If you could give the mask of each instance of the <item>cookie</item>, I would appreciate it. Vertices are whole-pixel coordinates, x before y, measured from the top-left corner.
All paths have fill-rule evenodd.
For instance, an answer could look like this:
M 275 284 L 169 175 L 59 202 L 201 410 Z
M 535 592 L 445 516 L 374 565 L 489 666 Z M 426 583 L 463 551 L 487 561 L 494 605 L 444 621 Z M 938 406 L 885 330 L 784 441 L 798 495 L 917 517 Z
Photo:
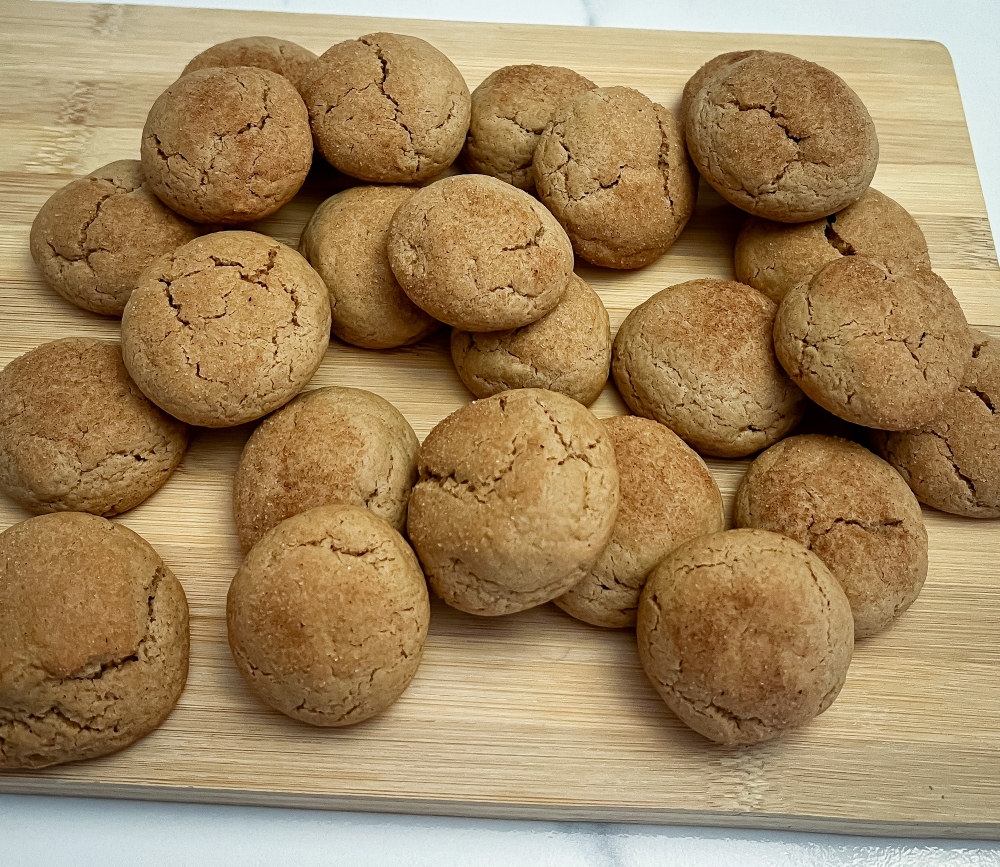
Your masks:
M 342 172 L 365 181 L 380 183 L 408 183 L 431 178 L 450 165 L 458 156 L 464 144 L 470 117 L 470 93 L 461 73 L 447 57 L 424 40 L 411 36 L 386 33 L 376 33 L 335 44 L 310 67 L 302 86 L 317 149 L 328 162 Z
M 388 235 L 388 258 L 395 277 L 412 301 L 433 317 L 452 326 L 471 331 L 489 331 L 516 328 L 532 323 L 551 311 L 562 298 L 573 269 L 573 252 L 568 236 L 549 211 L 528 194 L 494 178 L 482 175 L 458 175 L 441 180 L 419 191 L 395 212 Z
M 397 209 L 415 194 L 414 188 L 398 186 L 359 186 L 341 192 L 324 201 L 314 213 L 302 233 L 298 249 L 322 277 L 329 291 L 333 334 L 347 343 L 365 348 L 382 349 L 411 344 L 426 337 L 440 326 L 439 322 L 415 305 L 403 291 L 394 277 L 387 258 L 387 239 L 390 222 Z
M 944 402 L 957 388 L 971 352 L 972 339 L 961 307 L 945 282 L 927 268 L 890 272 L 885 266 L 861 256 L 842 257 L 825 266 L 810 281 L 790 290 L 781 303 L 774 324 L 774 344 L 777 357 L 790 376 L 814 402 L 849 422 L 879 429 L 904 430 L 930 423 L 943 410 Z
M 279 408 L 299 392 L 317 370 L 329 342 L 330 310 L 325 284 L 300 254 L 267 236 L 245 231 L 228 231 L 203 236 L 158 260 L 143 274 L 122 316 L 122 348 L 125 365 L 135 382 L 152 401 L 172 415 L 191 424 L 213 427 L 228 427 L 251 421 Z
M 601 393 L 608 379 L 611 359 L 611 337 L 609 316 L 599 296 L 582 278 L 572 273 L 564 297 L 551 312 L 534 323 L 512 330 L 480 333 L 454 329 L 451 336 L 451 354 L 456 370 L 466 387 L 477 397 L 485 397 L 514 388 L 544 388 L 562 393 L 585 405 L 593 403 Z
M 621 269 L 639 268 L 654 261 L 672 246 L 692 214 L 697 194 L 697 177 L 687 156 L 681 130 L 670 111 L 635 90 L 623 86 L 588 90 L 560 106 L 538 141 L 534 156 L 534 174 L 539 197 L 566 229 L 577 255 L 595 265 Z
M 412 681 L 420 664 L 430 616 L 427 586 L 413 552 L 399 534 L 367 509 L 356 506 L 320 506 L 288 519 L 269 531 L 251 550 L 230 585 L 227 600 L 228 637 L 236 667 L 249 688 L 264 702 L 292 718 L 318 726 L 346 726 L 366 720 L 391 706 Z
M 592 570 L 576 585 L 554 601 L 557 606 L 578 619 L 596 626 L 619 628 L 634 626 L 639 598 L 649 572 L 673 549 L 690 539 L 723 530 L 725 522 L 721 493 L 703 460 L 668 428 L 654 421 L 633 416 L 619 416 L 602 420 L 614 447 L 620 480 L 620 505 L 612 536 Z
M 337 504 L 365 506 L 400 532 L 405 526 L 407 501 L 416 475 L 416 458 L 420 443 L 406 419 L 391 403 L 371 392 L 347 387 L 327 387 L 304 393 L 265 420 L 252 435 L 243 450 L 234 478 L 233 501 L 235 523 L 243 550 L 247 551 L 269 530 L 287 518 L 318 506 Z
M 918 225 L 911 215 L 895 201 L 870 187 L 857 202 L 826 218 L 799 224 L 779 223 L 756 217 L 748 217 L 735 243 L 734 262 L 737 279 L 755 287 L 778 303 L 795 286 L 810 279 L 827 264 L 843 256 L 863 255 L 884 265 L 891 271 L 908 268 L 930 268 L 930 260 L 926 241 Z
M 618 507 L 619 491 L 614 449 L 606 429 L 584 406 L 561 394 L 539 389 L 519 389 L 467 404 L 439 423 L 423 442 L 418 460 L 419 477 L 409 501 L 408 533 L 433 589 L 446 603 L 468 613 L 491 616 L 512 613 L 536 606 L 563 594 L 587 574 L 610 539 Z
M 142 134 L 141 151 L 142 170 L 150 188 L 166 205 L 194 222 L 233 225 L 261 219 L 277 211 L 296 194 L 304 182 L 312 162 L 312 140 L 307 111 L 296 89 L 283 75 L 254 67 L 209 67 L 183 76 L 159 96 L 148 113 Z
M 472 92 L 470 124 L 462 159 L 468 171 L 489 175 L 530 193 L 535 189 L 532 159 L 539 137 L 559 106 L 582 92 L 595 88 L 595 84 L 572 70 L 563 67 L 526 64 L 507 66 L 492 73 Z
M 698 68 L 685 85 L 682 94 L 678 118 L 683 131 L 689 123 L 688 116 L 691 106 L 702 87 L 709 81 L 730 66 L 758 52 L 757 50 L 741 50 L 721 54 L 714 57 Z
M 6 529 L 0 539 L 0 769 L 36 768 L 109 754 L 132 744 L 158 727 L 167 717 L 181 695 L 187 677 L 189 649 L 188 607 L 182 586 L 149 544 L 128 528 L 89 514 L 69 512 L 32 518 Z
M 293 42 L 268 36 L 253 36 L 233 39 L 212 46 L 195 56 L 182 71 L 181 76 L 209 67 L 251 67 L 268 70 L 283 76 L 299 91 L 306 71 L 317 58 L 316 54 Z
M 840 210 L 860 198 L 872 180 L 879 159 L 878 141 L 874 124 L 864 104 L 840 77 L 824 67 L 787 54 L 754 50 L 741 59 L 720 66 L 714 75 L 706 75 L 697 92 L 689 95 L 685 132 L 689 153 L 702 176 L 724 199 L 753 215 L 780 222 L 796 223 L 823 218 Z
M 623 399 L 633 412 L 666 425 L 700 453 L 722 457 L 741 457 L 767 447 L 785 435 L 801 419 L 805 406 L 805 398 L 777 363 L 770 338 L 777 305 L 753 288 L 733 281 L 704 279 L 686 282 L 657 293 L 630 313 L 618 331 L 613 348 L 612 373 Z
M 739 486 L 734 507 L 735 526 L 769 530 L 796 540 L 818 555 L 845 591 L 853 613 L 855 638 L 862 638 L 881 632 L 915 601 L 922 588 L 928 569 L 928 541 L 920 506 L 902 478 L 888 464 L 862 446 L 844 439 L 817 435 L 787 437 L 757 457 Z
M 67 338 L 46 343 L 10 362 L 0 373 L 0 489 L 30 512 L 80 511 L 108 517 L 127 511 L 148 498 L 165 483 L 180 462 L 188 443 L 188 426 L 164 413 L 145 397 L 126 372 L 119 344 L 88 338 Z
M 1000 340 L 973 329 L 972 351 L 960 387 L 946 399 L 942 410 L 932 424 L 908 431 L 891 433 L 872 431 L 874 447 L 902 476 L 921 502 L 946 512 L 973 518 L 1000 518 L 1000 362 Z
M 744 745 L 769 740 L 811 720 L 830 706 L 843 686 L 852 655 L 854 639 L 851 609 L 843 590 L 820 559 L 797 542 L 769 531 L 741 529 L 700 537 L 673 550 L 651 574 L 640 598 L 637 627 L 639 658 L 650 681 L 673 712 L 695 731 L 724 745 Z

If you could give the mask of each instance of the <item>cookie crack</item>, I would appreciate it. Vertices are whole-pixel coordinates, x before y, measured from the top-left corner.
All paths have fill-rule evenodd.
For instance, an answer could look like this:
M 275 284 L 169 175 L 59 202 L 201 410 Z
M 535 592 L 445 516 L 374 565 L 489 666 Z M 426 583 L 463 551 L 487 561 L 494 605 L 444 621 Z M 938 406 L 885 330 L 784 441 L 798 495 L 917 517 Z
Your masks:
M 420 170 L 422 154 L 415 150 L 413 133 L 409 127 L 400 117 L 400 107 L 398 102 L 387 89 L 388 78 L 390 73 L 389 65 L 390 61 L 385 55 L 384 50 L 377 42 L 361 39 L 361 43 L 374 50 L 381 69 L 381 79 L 374 83 L 379 89 L 384 98 L 393 106 L 393 122 L 405 131 L 409 140 L 409 145 L 404 151 L 405 155 L 416 158 L 418 172 Z
M 960 392 L 968 393 L 973 395 L 982 401 L 991 414 L 996 415 L 996 408 L 990 397 L 984 392 L 970 385 L 966 386 L 964 385 L 959 388 Z

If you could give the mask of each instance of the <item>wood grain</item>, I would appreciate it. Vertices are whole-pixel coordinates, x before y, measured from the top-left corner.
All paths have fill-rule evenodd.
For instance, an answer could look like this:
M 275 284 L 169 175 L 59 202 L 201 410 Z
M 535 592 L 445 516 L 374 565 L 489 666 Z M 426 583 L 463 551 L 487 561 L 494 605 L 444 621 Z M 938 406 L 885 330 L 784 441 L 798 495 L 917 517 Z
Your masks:
M 712 746 L 673 718 L 643 677 L 630 633 L 590 629 L 549 606 L 501 619 L 476 619 L 435 604 L 426 658 L 411 690 L 384 716 L 349 730 L 325 731 L 294 723 L 252 700 L 238 679 L 225 643 L 224 597 L 239 556 L 230 510 L 230 480 L 248 428 L 198 432 L 177 475 L 155 497 L 120 520 L 149 539 L 183 581 L 192 607 L 193 654 L 189 684 L 176 711 L 158 732 L 117 756 L 40 772 L 0 774 L 0 790 L 466 815 L 695 823 L 923 836 L 1000 836 L 1000 568 L 999 525 L 926 512 L 931 547 L 930 574 L 920 599 L 886 634 L 859 643 L 843 695 L 826 714 L 778 743 L 739 751 Z M 342 39 L 381 29 L 423 36 L 451 56 L 474 87 L 490 71 L 509 62 L 569 65 L 603 85 L 627 84 L 673 107 L 689 74 L 715 53 L 749 46 L 783 50 L 823 63 L 841 74 L 869 106 L 878 128 L 883 156 L 874 184 L 913 212 L 927 234 L 934 265 L 954 289 L 972 322 L 1000 335 L 1000 275 L 950 57 L 939 43 L 463 24 L 260 13 L 2 1 L 0 9 L 0 311 L 0 365 L 48 339 L 76 334 L 116 338 L 118 323 L 73 309 L 44 286 L 28 255 L 28 226 L 45 198 L 65 182 L 114 159 L 135 156 L 147 108 L 194 54 L 217 41 L 258 32 L 293 39 L 318 52 Z M 312 385 L 345 384 L 373 389 L 398 405 L 422 438 L 436 422 L 469 398 L 451 367 L 442 336 L 411 349 L 376 353 L 333 344 Z M 687 278 L 731 274 L 731 245 L 741 217 L 703 186 L 697 215 L 674 249 L 656 265 L 632 274 L 580 269 L 602 294 L 616 329 L 628 311 L 655 291 Z M 258 227 L 293 245 L 310 212 L 338 183 L 330 172 L 315 172 L 300 197 Z M 713 461 L 712 469 L 729 500 L 747 462 Z M 624 411 L 611 386 L 594 407 L 600 416 Z M 3 499 L 0 526 L 27 517 Z

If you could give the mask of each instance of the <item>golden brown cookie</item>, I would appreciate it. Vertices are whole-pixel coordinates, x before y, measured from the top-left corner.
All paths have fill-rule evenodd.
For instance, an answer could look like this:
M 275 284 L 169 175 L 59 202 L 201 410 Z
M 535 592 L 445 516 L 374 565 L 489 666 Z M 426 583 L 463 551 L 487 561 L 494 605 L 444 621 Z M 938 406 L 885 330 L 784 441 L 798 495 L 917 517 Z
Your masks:
M 904 430 L 930 423 L 942 410 L 945 400 L 956 390 L 970 355 L 972 341 L 962 309 L 944 280 L 928 269 L 903 270 L 893 273 L 880 264 L 861 256 L 839 257 L 819 271 L 810 281 L 790 290 L 781 303 L 774 324 L 774 347 L 782 366 L 809 397 L 824 408 L 850 422 L 879 429 Z
M 580 93 L 595 88 L 595 84 L 572 70 L 562 67 L 525 64 L 504 67 L 490 74 L 472 93 L 470 126 L 462 156 L 468 171 L 492 176 L 530 193 L 535 189 L 532 159 L 539 138 L 558 107 Z
M 0 769 L 35 768 L 104 755 L 120 750 L 152 732 L 166 719 L 183 690 L 187 676 L 189 648 L 188 607 L 182 586 L 148 543 L 128 528 L 89 514 L 66 512 L 36 517 L 10 527 L 0 535 Z
M 686 282 L 657 293 L 630 313 L 618 331 L 613 348 L 612 371 L 621 396 L 634 413 L 666 424 L 699 453 L 723 457 L 739 457 L 753 453 L 777 441 L 796 425 L 804 413 L 805 398 L 777 363 L 770 338 L 777 305 L 753 288 L 733 281 L 705 279 Z
M 455 327 L 473 331 L 489 331 L 522 327 L 549 313 L 562 298 L 573 269 L 573 249 L 565 232 L 549 211 L 527 193 L 486 175 L 458 175 L 441 180 L 423 189 L 397 210 L 388 233 L 388 256 L 393 273 L 410 299 L 433 317 Z
M 233 39 L 211 46 L 197 55 L 185 66 L 180 76 L 208 67 L 253 67 L 267 70 L 285 76 L 298 90 L 308 67 L 317 59 L 317 55 L 294 42 L 267 36 L 252 36 Z
M 909 431 L 889 433 L 872 431 L 874 447 L 901 474 L 920 501 L 943 511 L 974 518 L 1000 518 L 1000 341 L 974 329 L 971 355 L 959 388 L 947 398 L 942 411 L 932 424 Z
M 376 33 L 335 44 L 310 67 L 302 86 L 317 149 L 338 170 L 362 180 L 379 183 L 407 183 L 430 178 L 450 165 L 461 151 L 469 125 L 471 96 L 461 73 L 447 57 L 430 44 L 416 37 L 389 33 Z
M 596 626 L 619 628 L 634 626 L 639 598 L 649 572 L 673 549 L 690 539 L 723 530 L 725 522 L 721 493 L 703 460 L 673 432 L 655 421 L 633 416 L 619 416 L 603 420 L 614 447 L 620 480 L 620 505 L 611 540 L 592 569 L 582 581 L 554 601 L 557 606 L 578 619 Z
M 566 229 L 579 256 L 596 265 L 620 269 L 641 267 L 654 261 L 672 245 L 692 214 L 697 194 L 697 177 L 686 154 L 682 131 L 669 110 L 625 86 L 588 90 L 558 108 L 539 140 L 534 157 L 535 180 L 539 196 Z
M 758 52 L 757 50 L 742 50 L 720 54 L 714 57 L 698 68 L 685 85 L 682 94 L 678 119 L 683 131 L 689 123 L 688 116 L 691 106 L 702 87 L 724 69 Z
M 142 391 L 161 408 L 188 423 L 210 427 L 228 427 L 252 421 L 283 405 L 303 388 L 318 368 L 329 341 L 330 311 L 325 284 L 300 254 L 267 236 L 245 231 L 228 231 L 203 236 L 158 260 L 144 273 L 122 316 L 122 349 L 125 366 Z
M 613 446 L 604 426 L 582 405 L 558 393 L 537 389 L 519 389 L 467 404 L 439 423 L 423 442 L 418 461 L 419 478 L 409 501 L 408 532 L 433 588 L 449 605 L 477 615 L 500 615 L 524 610 L 558 597 L 587 575 L 610 538 L 618 508 L 619 490 Z
M 0 373 L 0 489 L 30 512 L 79 511 L 110 517 L 132 508 L 150 497 L 168 479 L 181 460 L 188 443 L 188 426 L 164 413 L 144 396 L 125 370 L 119 344 L 89 338 L 67 338 L 46 343 L 10 362 Z
M 741 529 L 700 537 L 673 550 L 650 575 L 639 603 L 637 634 L 640 660 L 655 689 L 683 722 L 701 734 L 724 745 L 751 744 L 769 740 L 807 722 L 830 707 L 844 684 L 853 650 L 854 636 L 850 605 L 839 584 L 819 558 L 796 541 L 768 531 Z
M 451 354 L 457 372 L 468 389 L 477 397 L 485 397 L 514 388 L 543 388 L 560 392 L 586 405 L 593 403 L 601 393 L 608 379 L 611 359 L 610 319 L 599 295 L 579 276 L 572 273 L 564 297 L 551 312 L 537 321 L 518 329 L 490 332 L 472 332 L 454 329 L 451 336 Z
M 312 163 L 312 141 L 307 110 L 294 86 L 283 75 L 254 67 L 210 67 L 183 76 L 160 95 L 150 110 L 142 133 L 141 156 L 143 173 L 152 191 L 171 208 L 194 222 L 233 225 L 257 220 L 272 214 L 290 200 L 301 187 Z
M 887 463 L 858 444 L 843 439 L 816 435 L 804 435 L 787 438 L 756 457 L 737 491 L 733 515 L 736 526 L 768 530 L 797 540 L 819 556 L 845 591 L 853 612 L 855 637 L 862 638 L 881 632 L 917 599 L 927 575 L 928 541 L 920 506 L 902 478 Z
M 713 75 L 706 75 L 696 93 L 689 93 L 685 132 L 689 151 L 701 175 L 726 200 L 751 214 L 780 222 L 801 222 L 827 217 L 860 198 L 874 176 L 879 154 L 875 126 L 863 103 L 841 78 L 824 67 L 787 54 L 754 50 L 741 59 L 721 65 Z
M 292 718 L 318 726 L 346 726 L 366 720 L 391 706 L 411 682 L 420 664 L 430 616 L 427 586 L 415 555 L 400 534 L 365 508 L 354 506 L 321 506 L 287 519 L 266 534 L 252 549 L 230 585 L 227 601 L 228 638 L 236 666 L 249 688 L 264 702 Z
M 397 209 L 415 194 L 414 188 L 399 186 L 359 186 L 341 192 L 324 201 L 314 213 L 301 236 L 299 250 L 322 277 L 329 291 L 333 334 L 350 344 L 373 349 L 391 348 L 417 342 L 438 328 L 440 323 L 415 305 L 403 291 L 394 277 L 387 258 L 387 241 L 389 226 Z

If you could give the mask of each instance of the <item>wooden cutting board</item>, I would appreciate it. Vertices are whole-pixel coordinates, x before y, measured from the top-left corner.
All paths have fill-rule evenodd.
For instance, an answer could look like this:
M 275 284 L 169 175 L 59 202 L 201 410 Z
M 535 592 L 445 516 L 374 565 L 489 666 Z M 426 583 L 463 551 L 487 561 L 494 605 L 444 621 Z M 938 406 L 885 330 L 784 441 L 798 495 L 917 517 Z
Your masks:
M 192 611 L 192 659 L 188 687 L 163 728 L 117 756 L 35 772 L 0 774 L 0 791 L 501 817 L 662 822 L 925 836 L 1000 837 L 1000 523 L 967 521 L 927 510 L 931 569 L 921 598 L 886 634 L 859 643 L 846 686 L 829 712 L 779 742 L 741 751 L 716 747 L 682 726 L 654 693 L 637 663 L 633 634 L 588 628 L 549 606 L 505 618 L 476 619 L 435 603 L 425 660 L 411 688 L 388 713 L 350 730 L 321 730 L 293 722 L 253 700 L 236 675 L 225 640 L 224 597 L 239 556 L 230 511 L 230 479 L 250 427 L 198 433 L 176 476 L 152 499 L 120 519 L 148 539 L 185 584 Z M 452 23 L 1 0 L 0 5 L 0 358 L 1 364 L 49 339 L 78 334 L 117 338 L 118 322 L 77 311 L 45 287 L 28 254 L 28 228 L 39 207 L 57 187 L 114 159 L 135 157 L 147 108 L 194 54 L 217 41 L 261 33 L 289 38 L 319 52 L 338 41 L 381 29 L 423 36 L 449 55 L 474 87 L 492 70 L 512 62 L 569 65 L 602 85 L 631 85 L 669 106 L 677 106 L 683 83 L 699 65 L 719 52 L 751 47 L 788 51 L 821 63 L 841 74 L 866 102 L 877 124 L 883 155 L 874 184 L 913 212 L 927 235 L 934 266 L 954 288 L 971 322 L 1000 336 L 1000 276 L 951 60 L 943 45 L 928 42 L 708 34 Z M 420 436 L 467 399 L 439 336 L 415 348 L 375 353 L 333 344 L 312 385 L 349 384 L 374 390 L 401 408 Z M 652 268 L 626 274 L 581 268 L 601 292 L 616 329 L 628 311 L 655 291 L 688 278 L 732 275 L 731 249 L 741 216 L 703 186 L 697 214 L 673 250 Z M 330 173 L 317 173 L 297 199 L 258 228 L 294 245 L 311 210 L 337 186 Z M 729 501 L 747 463 L 712 461 L 712 469 Z M 625 411 L 611 385 L 593 409 L 603 416 Z M 0 498 L 0 527 L 28 516 Z

